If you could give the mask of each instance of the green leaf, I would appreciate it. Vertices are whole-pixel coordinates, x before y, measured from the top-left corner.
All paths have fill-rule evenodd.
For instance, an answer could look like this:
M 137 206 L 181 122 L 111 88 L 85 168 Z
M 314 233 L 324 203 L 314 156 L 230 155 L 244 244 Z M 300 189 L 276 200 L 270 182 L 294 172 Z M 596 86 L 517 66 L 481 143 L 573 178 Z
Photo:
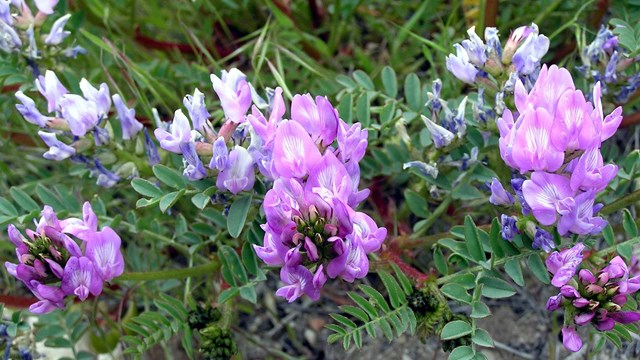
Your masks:
M 187 182 L 183 176 L 175 170 L 163 165 L 159 164 L 153 167 L 153 172 L 158 179 L 165 184 L 176 189 L 181 189 L 185 187 Z
M 236 287 L 232 287 L 221 292 L 218 297 L 218 303 L 221 304 L 225 303 L 225 302 L 234 297 L 238 295 L 240 291 L 240 289 Z
M 191 202 L 198 208 L 200 209 L 204 209 L 211 199 L 211 197 L 203 193 L 198 193 L 191 198 Z
M 337 108 L 341 119 L 343 119 L 347 124 L 351 124 L 353 115 L 353 97 L 351 93 L 347 93 L 341 98 Z
M 462 337 L 471 334 L 472 328 L 470 324 L 464 321 L 460 320 L 456 320 L 446 324 L 443 328 L 440 336 L 442 340 L 450 340 Z
M 405 93 L 405 97 L 410 108 L 411 109 L 419 112 L 423 106 L 420 82 L 420 80 L 415 73 L 410 73 L 405 79 L 405 85 L 404 83 Z
M 236 200 L 230 207 L 227 219 L 227 226 L 229 233 L 233 238 L 237 238 L 241 233 L 244 227 L 247 216 L 251 203 L 252 199 L 251 195 L 246 195 Z
M 434 263 L 437 270 L 443 275 L 447 275 L 448 273 L 448 266 L 441 249 L 438 245 L 437 247 L 434 248 L 434 254 L 433 252 L 434 259 Z
M 383 85 L 385 92 L 389 97 L 394 98 L 397 96 L 398 90 L 396 74 L 393 68 L 389 67 L 390 66 L 386 66 L 382 69 L 381 76 Z
M 380 277 L 388 292 L 392 307 L 395 309 L 406 303 L 406 298 L 404 293 L 400 286 L 394 278 L 388 273 L 384 271 L 379 271 L 378 274 Z
M 364 71 L 360 70 L 356 70 L 352 74 L 357 83 L 367 90 L 373 91 L 375 88 L 373 83 L 371 79 Z
M 638 235 L 638 229 L 636 224 L 632 215 L 628 209 L 623 209 L 623 225 L 625 232 L 629 238 L 637 237 Z
M 355 329 L 357 326 L 353 321 L 342 315 L 338 314 L 330 314 L 331 317 L 338 322 L 348 328 Z
M 378 313 L 373 304 L 366 299 L 360 295 L 354 292 L 348 292 L 348 296 L 361 308 L 369 315 L 369 317 L 373 319 L 378 318 Z
M 343 305 L 339 307 L 342 311 L 343 311 L 360 320 L 364 322 L 368 322 L 370 318 L 369 317 L 365 311 L 357 307 L 349 305 Z
M 10 188 L 10 193 L 14 201 L 23 209 L 28 212 L 40 210 L 40 208 L 36 202 L 26 193 L 22 190 L 16 187 Z
M 525 284 L 521 267 L 519 259 L 511 259 L 504 264 L 505 271 L 509 276 L 517 285 L 522 286 Z
M 390 312 L 391 310 L 389 306 L 384 298 L 378 291 L 371 287 L 367 285 L 360 285 L 359 288 L 370 297 L 371 297 L 372 300 L 376 302 L 379 307 L 386 313 Z
M 486 197 L 483 193 L 469 183 L 464 183 L 457 186 L 452 190 L 451 195 L 454 199 L 467 201 L 470 200 L 480 199 Z
M 163 213 L 165 212 L 171 207 L 184 195 L 185 192 L 184 188 L 183 190 L 172 192 L 165 195 L 160 198 L 159 205 L 160 208 Z
M 394 102 L 390 102 L 384 106 L 381 110 L 379 116 L 380 124 L 384 126 L 388 124 L 393 120 L 395 112 L 395 104 Z
M 14 217 L 19 215 L 18 211 L 15 207 L 10 201 L 3 197 L 0 197 L 0 212 L 1 212 L 9 216 Z
M 411 282 L 408 277 L 404 274 L 398 265 L 394 263 L 392 263 L 392 267 L 395 273 L 396 277 L 399 281 L 406 295 L 410 295 L 414 290 L 413 291 L 413 286 Z
M 369 96 L 365 91 L 358 99 L 356 103 L 356 120 L 360 122 L 364 128 L 370 126 L 371 122 L 370 117 L 371 119 L 370 112 L 370 101 Z
M 475 355 L 473 349 L 469 346 L 462 346 L 455 348 L 450 354 L 447 360 L 469 360 L 473 359 L 474 355 Z
M 544 284 L 550 284 L 549 274 L 539 254 L 535 253 L 528 257 L 527 262 L 530 270 L 536 277 L 539 280 Z
M 150 181 L 140 178 L 134 178 L 131 182 L 133 189 L 140 194 L 152 198 L 159 197 L 164 194 L 162 190 Z
M 244 284 L 248 282 L 248 276 L 244 267 L 241 262 L 240 258 L 234 249 L 229 246 L 225 245 L 221 245 L 219 249 L 221 256 L 227 264 L 233 276 L 240 281 L 240 284 Z
M 247 270 L 253 275 L 258 275 L 259 267 L 254 249 L 249 242 L 245 242 L 242 249 L 242 260 Z
M 45 187 L 41 184 L 38 184 L 35 189 L 36 194 L 43 204 L 51 205 L 55 210 L 59 210 L 66 209 L 62 203 L 56 195 L 50 190 Z
M 489 240 L 492 250 L 493 254 L 498 258 L 504 258 L 505 254 L 501 243 L 505 241 L 502 237 L 500 232 L 501 230 L 501 226 L 497 218 L 494 218 L 492 222 L 489 236 Z
M 468 304 L 472 302 L 472 297 L 468 294 L 466 289 L 462 286 L 458 284 L 454 283 L 450 283 L 445 285 L 441 288 L 441 292 L 448 297 L 455 300 Z
M 240 288 L 240 296 L 246 300 L 254 304 L 258 303 L 257 302 L 257 295 L 254 284 L 249 284 Z
M 480 242 L 480 240 L 477 228 L 472 219 L 471 216 L 467 215 L 464 220 L 465 236 L 465 242 L 470 254 L 474 260 L 479 261 L 485 261 L 486 259 L 485 253 Z
M 488 306 L 479 300 L 472 302 L 472 313 L 471 311 L 470 317 L 478 319 L 479 318 L 483 318 L 487 317 L 491 315 L 491 312 Z
M 510 284 L 503 280 L 498 278 L 492 277 L 483 277 L 478 281 L 484 285 L 482 289 L 482 295 L 488 298 L 496 299 L 509 297 L 514 295 L 516 292 Z
M 408 206 L 412 212 L 417 216 L 422 218 L 426 218 L 429 216 L 428 205 L 426 199 L 420 194 L 410 189 L 406 189 L 404 193 L 405 198 Z
M 488 347 L 492 348 L 494 347 L 494 343 L 492 338 L 490 334 L 485 330 L 480 328 L 476 328 L 474 332 L 472 337 L 472 341 L 476 344 L 484 347 Z
M 613 246 L 615 243 L 615 235 L 613 230 L 610 224 L 607 224 L 607 225 L 603 230 L 602 234 L 605 241 L 606 241 L 609 246 Z

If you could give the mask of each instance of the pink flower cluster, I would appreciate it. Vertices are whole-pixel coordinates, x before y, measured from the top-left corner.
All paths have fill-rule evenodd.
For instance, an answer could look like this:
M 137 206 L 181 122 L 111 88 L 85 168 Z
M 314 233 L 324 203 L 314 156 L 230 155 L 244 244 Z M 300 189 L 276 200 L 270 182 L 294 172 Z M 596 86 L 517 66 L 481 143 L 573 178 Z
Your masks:
M 254 246 L 257 254 L 268 265 L 281 267 L 281 280 L 286 284 L 275 293 L 292 302 L 304 294 L 315 300 L 319 299 L 319 291 L 328 278 L 341 278 L 349 282 L 367 275 L 369 267 L 367 254 L 379 250 L 387 232 L 386 228 L 378 228 L 374 220 L 364 213 L 353 210 L 370 194 L 368 190 L 358 191 L 360 176 L 359 162 L 365 154 L 367 143 L 367 131 L 361 129 L 360 124 L 349 125 L 339 118 L 337 112 L 325 97 L 314 98 L 307 94 L 294 96 L 291 108 L 291 120 L 270 119 L 267 123 L 256 107 L 249 121 L 253 124 L 265 154 L 262 168 L 266 174 L 275 179 L 273 187 L 267 192 L 263 205 L 267 220 L 263 227 L 265 234 L 263 246 Z
M 523 174 L 533 171 L 530 178 L 522 183 L 522 195 L 531 211 L 541 225 L 551 225 L 557 222 L 559 234 L 564 235 L 570 232 L 581 235 L 598 233 L 606 224 L 603 219 L 594 215 L 601 205 L 594 205 L 596 194 L 604 189 L 617 174 L 618 166 L 611 164 L 604 165 L 600 150 L 601 144 L 615 133 L 622 119 L 622 110 L 619 106 L 610 114 L 604 117 L 601 100 L 600 84 L 596 84 L 593 93 L 593 103 L 586 100 L 584 94 L 575 88 L 572 78 L 567 70 L 553 65 L 549 68 L 545 65 L 531 91 L 527 93 L 522 83 L 517 81 L 514 95 L 517 112 L 513 113 L 507 109 L 497 123 L 500 134 L 499 146 L 502 158 L 510 166 Z
M 37 314 L 49 313 L 57 308 L 63 309 L 65 296 L 76 297 L 83 302 L 90 294 L 96 296 L 101 293 L 104 282 L 108 282 L 123 273 L 124 267 L 123 257 L 120 251 L 121 239 L 109 226 L 98 231 L 97 218 L 91 207 L 90 203 L 86 202 L 83 207 L 83 219 L 73 218 L 59 220 L 50 206 L 45 206 L 42 212 L 42 218 L 37 222 L 35 231 L 26 229 L 28 239 L 24 237 L 14 225 L 9 225 L 8 230 L 9 239 L 16 247 L 18 264 L 5 262 L 5 266 L 9 274 L 22 281 L 39 300 L 30 307 L 30 311 Z M 80 245 L 70 237 L 72 236 L 82 240 Z
M 591 324 L 600 331 L 608 331 L 613 329 L 616 323 L 627 324 L 640 321 L 640 312 L 621 310 L 627 301 L 627 296 L 633 296 L 640 288 L 640 276 L 633 274 L 621 257 L 617 256 L 610 261 L 608 265 L 595 274 L 587 269 L 577 270 L 583 259 L 583 251 L 585 247 L 582 243 L 577 243 L 574 247 L 550 254 L 546 261 L 547 268 L 553 275 L 552 284 L 561 290 L 558 295 L 550 297 L 546 306 L 548 311 L 554 311 L 563 307 L 565 311 L 565 322 L 562 330 L 564 346 L 569 350 L 575 352 L 581 350 L 582 342 L 576 330 L 576 326 L 584 326 Z M 578 271 L 578 277 L 576 282 L 575 275 Z

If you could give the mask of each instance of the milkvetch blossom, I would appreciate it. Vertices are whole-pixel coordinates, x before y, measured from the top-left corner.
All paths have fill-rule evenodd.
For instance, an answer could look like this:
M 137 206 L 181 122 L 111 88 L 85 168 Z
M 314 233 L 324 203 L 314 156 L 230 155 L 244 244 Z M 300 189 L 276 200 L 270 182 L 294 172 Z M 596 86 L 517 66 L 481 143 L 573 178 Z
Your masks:
M 512 195 L 506 191 L 498 179 L 494 177 L 492 180 L 490 187 L 491 189 L 491 195 L 489 200 L 491 204 L 496 205 L 502 205 L 509 206 L 514 203 L 514 199 Z
M 42 155 L 45 159 L 60 161 L 68 158 L 76 153 L 76 150 L 72 147 L 58 140 L 56 134 L 47 132 L 39 131 L 38 134 L 45 143 L 50 149 Z
M 124 140 L 129 140 L 134 138 L 137 133 L 143 129 L 143 125 L 135 117 L 135 109 L 131 108 L 128 108 L 118 93 L 112 96 L 113 103 L 116 109 L 118 117 L 120 121 L 122 129 L 122 136 Z
M 24 119 L 30 123 L 37 125 L 42 128 L 47 127 L 47 122 L 49 118 L 41 114 L 37 108 L 34 101 L 29 97 L 25 95 L 22 91 L 18 91 L 15 95 L 22 104 L 16 104 L 16 108 L 24 118 Z
M 37 88 L 42 95 L 47 99 L 48 105 L 48 112 L 50 113 L 58 110 L 59 101 L 62 96 L 68 93 L 67 89 L 61 83 L 54 72 L 47 70 L 44 76 L 40 75 L 35 82 Z
M 52 45 L 58 45 L 67 37 L 72 33 L 63 29 L 71 16 L 71 14 L 66 14 L 55 21 L 51 28 L 50 32 L 45 39 L 45 44 Z
M 470 84 L 474 83 L 479 71 L 471 62 L 469 56 L 467 52 L 462 45 L 458 44 L 453 44 L 456 51 L 456 55 L 451 54 L 446 57 L 446 68 L 455 76 L 462 81 Z
M 616 323 L 628 324 L 640 321 L 640 312 L 622 310 L 627 301 L 627 296 L 633 296 L 640 288 L 640 277 L 630 273 L 629 268 L 621 257 L 616 256 L 604 267 L 596 273 L 586 269 L 580 269 L 576 280 L 575 276 L 575 268 L 566 274 L 568 283 L 551 283 L 560 289 L 560 293 L 550 298 L 547 303 L 547 310 L 552 311 L 563 308 L 566 314 L 562 332 L 564 347 L 574 352 L 581 350 L 582 342 L 576 330 L 576 326 L 585 326 L 591 323 L 598 331 L 608 331 L 613 329 Z M 551 270 L 549 259 L 546 266 Z
M 169 127 L 170 131 L 160 128 L 155 129 L 154 134 L 159 141 L 162 148 L 168 151 L 180 154 L 181 153 L 180 144 L 189 143 L 191 140 L 191 127 L 188 119 L 180 109 L 175 111 L 173 121 Z
M 220 78 L 214 74 L 210 74 L 214 90 L 220 99 L 221 105 L 227 118 L 235 123 L 241 123 L 245 121 L 245 115 L 251 105 L 251 91 L 245 75 L 237 69 L 234 68 L 229 71 L 223 70 Z
M 64 297 L 76 297 L 82 302 L 92 295 L 96 296 L 101 293 L 104 283 L 112 280 L 124 272 L 124 261 L 120 251 L 121 241 L 118 235 L 108 226 L 98 231 L 97 218 L 87 201 L 83 207 L 83 219 L 70 218 L 59 220 L 51 207 L 45 205 L 35 230 L 26 230 L 28 238 L 23 236 L 13 224 L 7 228 L 9 240 L 16 246 L 18 263 L 5 262 L 5 266 L 9 274 L 21 281 L 40 300 L 30 307 L 31 312 L 41 314 L 64 308 Z M 80 239 L 80 246 L 70 235 Z
M 204 133 L 206 125 L 208 128 L 207 122 L 210 115 L 207 110 L 204 101 L 204 95 L 201 91 L 196 88 L 193 95 L 186 95 L 183 100 L 183 104 L 187 109 L 189 116 L 192 121 L 194 130 Z
M 106 83 L 99 84 L 99 90 L 92 86 L 85 78 L 82 78 L 79 84 L 79 86 L 85 99 L 95 104 L 98 114 L 98 116 L 102 117 L 107 115 L 110 109 L 111 105 L 111 99 L 108 87 Z

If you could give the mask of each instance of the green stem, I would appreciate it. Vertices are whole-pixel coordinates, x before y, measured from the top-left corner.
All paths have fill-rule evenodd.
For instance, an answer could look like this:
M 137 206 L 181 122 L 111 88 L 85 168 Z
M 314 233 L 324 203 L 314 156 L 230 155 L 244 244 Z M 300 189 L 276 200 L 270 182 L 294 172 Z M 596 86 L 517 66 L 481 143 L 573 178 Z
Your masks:
M 174 279 L 180 279 L 204 275 L 216 271 L 219 267 L 219 263 L 216 261 L 212 261 L 206 264 L 188 268 L 157 271 L 141 272 L 131 272 L 125 273 L 117 278 L 122 281 L 135 281 L 139 282 Z
M 431 226 L 437 220 L 438 220 L 447 209 L 452 201 L 452 198 L 449 194 L 444 200 L 434 211 L 425 221 L 420 228 L 416 232 L 413 236 L 419 236 L 425 233 Z
M 605 206 L 601 209 L 599 213 L 605 215 L 613 213 L 630 205 L 636 203 L 634 202 L 640 201 L 640 190 L 636 190 L 636 191 L 625 196 L 617 200 L 612 203 Z

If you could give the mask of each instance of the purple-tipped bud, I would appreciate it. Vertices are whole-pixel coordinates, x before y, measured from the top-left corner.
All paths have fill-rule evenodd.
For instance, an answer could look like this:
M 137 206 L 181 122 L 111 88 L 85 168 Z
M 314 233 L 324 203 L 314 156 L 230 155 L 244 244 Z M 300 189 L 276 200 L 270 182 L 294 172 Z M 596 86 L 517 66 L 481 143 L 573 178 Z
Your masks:
M 541 249 L 548 253 L 555 248 L 555 244 L 552 235 L 544 229 L 538 228 L 535 234 L 532 246 L 535 249 Z
M 494 177 L 491 183 L 491 195 L 489 200 L 491 204 L 496 205 L 510 206 L 514 204 L 514 199 L 512 195 L 505 190 L 501 183 L 498 179 Z
M 118 93 L 112 96 L 113 102 L 115 107 L 121 124 L 122 130 L 122 135 L 124 140 L 128 140 L 133 139 L 138 132 L 144 127 L 135 117 L 135 109 L 131 108 L 128 108 Z
M 71 16 L 71 14 L 66 14 L 55 21 L 52 27 L 50 32 L 45 39 L 45 44 L 50 45 L 58 45 L 67 37 L 72 33 L 69 31 L 65 31 L 64 28 Z

